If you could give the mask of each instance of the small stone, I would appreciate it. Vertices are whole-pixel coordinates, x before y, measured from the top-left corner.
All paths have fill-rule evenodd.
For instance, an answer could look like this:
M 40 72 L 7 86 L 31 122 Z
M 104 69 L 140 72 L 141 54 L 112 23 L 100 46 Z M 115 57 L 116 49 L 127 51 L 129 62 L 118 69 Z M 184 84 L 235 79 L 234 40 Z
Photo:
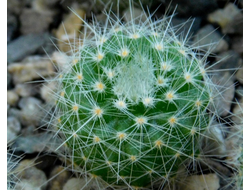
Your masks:
M 27 136 L 21 136 L 16 139 L 15 142 L 12 147 L 16 149 L 17 151 L 21 151 L 26 153 L 29 154 L 45 151 L 47 148 L 47 147 L 51 140 L 52 136 L 47 133 L 39 133 L 39 134 Z
M 182 182 L 179 189 L 184 190 L 217 190 L 220 188 L 220 184 L 219 177 L 215 174 L 204 174 L 202 175 L 193 175 L 186 178 L 184 182 L 183 180 Z
M 56 38 L 58 38 L 58 44 L 57 44 L 60 50 L 64 52 L 69 52 L 73 53 L 71 49 L 71 46 L 67 45 L 69 43 L 79 43 L 75 41 L 79 36 L 79 32 L 83 24 L 83 21 L 79 18 L 84 18 L 85 12 L 84 10 L 78 8 L 74 10 L 75 12 L 76 13 L 71 12 L 63 19 L 62 23 L 56 31 L 55 36 L 56 34 Z
M 87 190 L 96 189 L 94 190 L 101 189 L 105 189 L 101 183 L 99 183 L 97 184 L 96 180 L 94 180 L 89 177 L 84 177 L 86 178 L 73 178 L 69 179 L 63 187 L 63 190 L 78 190 L 83 188 L 84 186 L 86 190 Z M 87 183 L 87 187 L 86 185 Z
M 219 24 L 222 29 L 222 32 L 225 34 L 243 34 L 243 15 L 240 9 L 238 9 L 238 7 L 232 3 L 228 3 L 225 7 L 224 9 L 219 9 L 212 13 L 208 15 L 208 21 L 211 23 L 215 23 Z
M 214 111 L 217 115 L 221 116 L 225 116 L 230 113 L 230 109 L 232 104 L 232 101 L 234 97 L 235 89 L 234 81 L 233 81 L 230 73 L 228 72 L 226 72 L 222 75 L 213 75 L 212 81 L 217 87 L 217 93 L 213 94 L 216 96 L 214 97 L 213 98 L 213 102 L 210 109 Z
M 233 114 L 232 119 L 235 125 L 242 125 L 243 123 L 243 99 L 242 97 L 233 109 Z
M 33 125 L 28 125 L 30 126 L 24 126 L 26 127 L 22 128 L 21 133 L 22 136 L 24 137 L 38 134 L 38 132 L 37 127 Z
M 36 54 L 44 55 L 45 54 L 50 56 L 53 52 L 57 50 L 56 44 L 55 46 L 51 41 L 52 36 L 48 33 L 44 33 L 44 44 L 38 48 Z
M 39 93 L 38 87 L 33 84 L 17 84 L 15 87 L 14 91 L 21 97 L 23 97 L 34 96 L 38 91 Z
M 54 51 L 51 57 L 53 64 L 54 62 L 57 66 L 58 64 L 58 67 L 63 69 L 67 69 L 71 60 L 70 61 L 70 57 L 66 55 L 67 54 L 62 52 L 56 51 Z
M 225 139 L 225 133 L 227 129 L 227 126 L 226 126 L 221 123 L 216 122 L 218 121 L 213 121 L 213 122 L 210 126 L 205 135 L 209 138 L 205 138 L 204 141 L 205 141 L 203 147 L 204 145 L 203 151 L 205 154 L 206 155 L 210 155 L 218 157 L 224 157 L 228 150 L 227 149 Z
M 45 190 L 47 185 L 47 179 L 45 173 L 41 170 L 37 169 L 34 165 L 34 161 L 32 160 L 25 160 L 21 161 L 15 170 L 16 171 L 18 172 L 18 176 L 20 180 L 21 181 L 18 181 L 15 187 L 15 190 Z
M 48 9 L 50 9 L 56 6 L 56 4 L 60 2 L 61 3 L 62 3 L 61 0 L 35 0 L 31 3 L 33 3 L 32 6 L 34 9 L 40 12 L 48 11 Z
M 16 139 L 18 134 L 20 133 L 21 129 L 21 125 L 17 118 L 13 117 L 8 117 L 7 120 L 7 141 L 8 143 Z
M 33 9 L 29 8 L 24 8 L 20 16 L 21 27 L 20 30 L 23 35 L 30 34 L 32 33 L 33 34 L 43 33 L 48 30 L 50 24 L 52 23 L 53 19 L 53 12 L 46 11 L 46 12 L 41 13 Z
M 11 106 L 8 110 L 8 114 L 7 114 L 9 118 L 11 116 L 17 118 L 19 121 L 20 119 L 20 117 L 21 111 L 15 108 L 11 108 Z
M 231 38 L 231 42 L 232 46 L 231 49 L 240 54 L 242 58 L 243 54 L 243 37 L 242 35 L 240 36 L 232 36 Z
M 45 33 L 46 34 L 31 34 L 23 35 L 12 41 L 7 45 L 7 58 L 8 64 L 10 64 L 17 61 L 20 61 L 27 56 L 32 54 L 36 52 L 37 49 L 43 45 L 46 37 L 48 37 L 49 36 Z
M 55 105 L 56 103 L 56 99 L 54 95 L 54 92 L 56 89 L 57 88 L 56 83 L 55 81 L 50 81 L 52 82 L 49 82 L 45 84 L 41 87 L 40 92 L 42 99 L 46 101 L 45 102 L 49 105 Z
M 39 79 L 42 77 L 52 76 L 54 73 L 54 69 L 53 65 L 48 58 L 44 59 L 43 57 L 37 56 L 28 57 L 28 58 L 24 60 L 20 63 L 14 63 L 8 66 L 8 70 L 13 77 L 13 82 L 16 84 L 22 83 L 24 82 L 31 81 L 35 79 Z
M 30 112 L 34 112 L 38 107 L 39 106 L 41 105 L 41 101 L 38 99 L 34 97 L 24 97 L 23 99 L 22 97 L 18 104 L 19 107 L 23 110 L 30 110 Z
M 39 99 L 32 97 L 23 97 L 25 98 L 21 98 L 18 104 L 18 105 L 21 109 L 20 118 L 21 123 L 26 126 L 32 125 L 35 126 L 39 126 L 40 122 L 40 121 L 43 117 L 43 113 L 41 109 L 42 105 L 41 101 Z
M 14 92 L 16 91 L 10 90 L 8 90 L 7 93 L 7 103 L 11 106 L 15 106 L 17 103 L 19 99 L 18 95 Z
M 216 58 L 216 63 L 212 68 L 212 69 L 217 70 L 223 70 L 230 73 L 231 75 L 235 74 L 236 71 L 241 67 L 242 67 L 242 59 L 241 59 L 239 54 L 236 52 L 232 50 L 228 50 L 228 51 L 223 52 L 217 55 Z
M 70 176 L 71 175 L 69 171 L 67 171 L 64 167 L 60 166 L 56 166 L 51 172 L 50 174 L 50 178 L 53 180 L 49 181 L 48 188 L 48 190 L 62 190 L 65 183 L 66 183 Z
M 199 46 L 203 49 L 209 51 L 211 51 L 211 53 L 217 53 L 222 52 L 228 50 L 229 46 L 228 44 L 219 33 L 212 25 L 206 25 L 198 31 L 194 38 L 193 45 L 194 46 L 199 48 Z M 213 48 L 211 50 L 211 44 Z
M 236 95 L 240 96 L 239 97 L 239 99 L 243 99 L 243 87 L 242 86 L 238 86 L 236 90 Z
M 82 188 L 87 183 L 84 179 L 78 178 L 72 178 L 70 179 L 69 179 L 63 187 L 63 190 L 78 190 Z
M 237 72 L 235 76 L 238 81 L 242 84 L 243 84 L 243 68 L 240 68 Z

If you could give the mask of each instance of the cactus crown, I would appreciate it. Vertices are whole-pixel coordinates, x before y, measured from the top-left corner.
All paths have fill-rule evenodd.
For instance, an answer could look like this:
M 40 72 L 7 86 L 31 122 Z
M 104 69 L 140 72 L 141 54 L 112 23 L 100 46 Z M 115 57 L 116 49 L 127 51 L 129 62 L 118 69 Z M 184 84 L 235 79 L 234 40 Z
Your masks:
M 198 144 L 203 132 L 209 124 L 209 117 L 207 111 L 211 95 L 211 89 L 204 68 L 205 58 L 198 58 L 195 52 L 185 44 L 185 40 L 178 39 L 167 17 L 154 22 L 150 17 L 144 22 L 140 21 L 141 17 L 137 20 L 140 24 L 135 24 L 136 19 L 126 24 L 111 19 L 108 14 L 107 22 L 112 26 L 99 27 L 98 25 L 90 26 L 86 23 L 86 27 L 90 28 L 92 32 L 92 38 L 83 39 L 83 45 L 79 46 L 66 67 L 59 72 L 56 78 L 58 82 L 58 88 L 55 92 L 56 99 L 56 108 L 57 132 L 64 142 L 58 148 L 65 145 L 69 152 L 69 157 L 75 170 L 83 170 L 95 178 L 101 179 L 109 184 L 116 185 L 123 185 L 133 188 L 145 187 L 151 183 L 160 180 L 168 181 L 177 174 L 177 169 L 189 159 L 194 160 L 199 154 Z

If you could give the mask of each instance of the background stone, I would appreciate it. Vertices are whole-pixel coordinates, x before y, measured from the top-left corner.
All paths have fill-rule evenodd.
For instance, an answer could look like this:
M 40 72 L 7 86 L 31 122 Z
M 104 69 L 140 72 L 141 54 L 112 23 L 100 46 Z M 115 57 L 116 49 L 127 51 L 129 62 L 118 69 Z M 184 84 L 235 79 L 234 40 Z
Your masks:
M 17 61 L 21 61 L 23 59 L 27 56 L 32 54 L 36 52 L 36 50 L 42 46 L 44 44 L 45 40 L 48 36 L 46 33 L 44 34 L 31 34 L 23 35 L 12 41 L 7 45 L 7 60 L 10 64 Z
M 34 34 L 43 33 L 48 30 L 50 24 L 52 23 L 53 19 L 53 12 L 47 12 L 41 13 L 33 9 L 24 8 L 20 16 L 21 27 L 20 29 L 21 33 L 25 35 L 28 34 Z

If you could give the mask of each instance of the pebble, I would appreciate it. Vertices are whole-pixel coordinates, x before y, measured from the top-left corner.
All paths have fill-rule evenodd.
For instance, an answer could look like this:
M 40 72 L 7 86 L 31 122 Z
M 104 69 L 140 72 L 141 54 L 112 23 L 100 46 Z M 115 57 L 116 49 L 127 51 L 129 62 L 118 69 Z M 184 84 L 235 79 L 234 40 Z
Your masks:
M 69 179 L 63 187 L 63 190 L 76 190 L 83 189 L 84 186 L 84 190 L 101 189 L 105 189 L 104 185 L 103 185 L 96 180 L 92 180 L 88 177 L 84 178 L 85 179 L 81 178 L 73 178 Z
M 240 68 L 237 72 L 235 76 L 238 81 L 242 84 L 243 84 L 243 68 Z
M 13 90 L 8 90 L 7 93 L 7 103 L 11 106 L 15 106 L 17 103 L 19 99 L 19 97 L 17 93 Z
M 210 155 L 218 157 L 224 157 L 227 152 L 227 149 L 225 139 L 226 133 L 228 132 L 227 130 L 227 126 L 226 126 L 221 123 L 216 122 L 218 121 L 213 121 L 205 134 L 208 138 L 203 139 L 205 140 L 204 144 L 203 151 L 205 154 L 206 155 Z
M 45 100 L 46 104 L 54 106 L 52 105 L 55 105 L 56 100 L 54 96 L 53 95 L 54 90 L 55 92 L 57 85 L 56 87 L 56 82 L 54 81 L 50 81 L 52 82 L 49 82 L 43 85 L 40 89 L 40 93 L 43 100 Z
M 217 90 L 214 95 L 215 95 L 213 104 L 210 109 L 214 111 L 217 115 L 221 116 L 225 116 L 230 113 L 230 110 L 233 98 L 234 98 L 235 88 L 234 81 L 233 81 L 230 73 L 228 72 L 224 72 L 224 74 L 218 73 L 217 75 L 213 75 L 212 79 L 213 83 L 217 86 Z
M 21 123 L 26 126 L 32 125 L 35 126 L 39 126 L 40 122 L 40 121 L 43 117 L 42 104 L 41 100 L 38 99 L 33 97 L 22 97 L 18 103 L 19 108 L 21 108 L 20 119 Z
M 232 119 L 235 125 L 242 125 L 243 123 L 243 99 L 242 97 L 233 109 L 233 114 Z
M 222 35 L 217 31 L 215 29 L 212 25 L 209 24 L 201 28 L 194 37 L 193 44 L 193 46 L 197 46 L 204 50 L 211 51 L 211 53 L 219 53 L 228 50 L 229 46 L 229 45 L 226 40 L 223 39 Z M 211 50 L 211 46 L 213 47 Z
M 25 136 L 21 136 L 16 139 L 15 142 L 12 147 L 16 149 L 17 151 L 21 151 L 27 154 L 38 153 L 46 150 L 49 144 L 52 137 L 52 135 L 47 134 L 49 133 L 43 132 L 45 133 L 40 133 L 35 135 Z
M 38 92 L 39 92 L 38 86 L 34 85 L 35 84 L 31 84 L 27 83 L 29 84 L 16 84 L 14 89 L 15 93 L 19 95 L 20 97 L 24 97 L 33 96 Z
M 31 125 L 27 126 L 24 126 L 21 131 L 21 134 L 23 137 L 33 135 L 38 134 L 38 132 L 37 128 L 38 130 L 37 126 Z
M 43 54 L 49 55 L 46 57 L 48 57 L 57 49 L 56 45 L 52 43 L 53 38 L 50 33 L 44 33 L 44 41 L 43 45 L 38 48 L 36 54 L 45 55 Z
M 27 159 L 21 161 L 15 170 L 18 174 L 20 181 L 18 181 L 15 187 L 15 190 L 45 190 L 47 185 L 47 178 L 45 174 L 42 170 L 37 169 L 34 165 L 34 161 L 32 160 L 27 160 Z
M 242 98 L 243 100 L 243 86 L 238 86 L 236 90 L 236 94 L 240 97 L 240 100 Z
M 240 54 L 242 58 L 243 54 L 243 37 L 242 35 L 240 36 L 232 36 L 231 41 L 231 49 Z
M 18 134 L 20 133 L 21 129 L 21 125 L 17 118 L 13 117 L 8 117 L 7 120 L 7 141 L 8 143 L 11 142 L 16 139 Z
M 31 8 L 24 8 L 20 16 L 21 27 L 20 28 L 20 32 L 24 35 L 33 33 L 34 34 L 43 33 L 48 30 L 49 26 L 53 21 L 53 16 L 54 16 L 53 12 L 45 11 L 41 13 Z
M 223 9 L 219 9 L 208 15 L 208 21 L 211 23 L 215 23 L 219 25 L 220 25 L 221 28 L 223 33 L 226 34 L 243 34 L 243 14 L 241 10 L 235 5 L 232 3 L 228 3 Z
M 67 171 L 64 167 L 60 166 L 55 166 L 57 167 L 54 167 L 50 174 L 49 178 L 51 179 L 48 184 L 48 188 L 46 189 L 51 190 L 62 190 L 64 185 L 70 177 L 70 175 L 71 175 L 69 171 Z
M 40 79 L 42 77 L 52 76 L 54 73 L 54 69 L 53 65 L 50 61 L 49 59 L 43 57 L 37 56 L 32 56 L 27 58 L 20 63 L 13 63 L 7 67 L 10 74 L 12 74 L 14 84 L 24 83 L 25 82 L 29 82 L 36 79 Z
M 217 55 L 216 58 L 216 62 L 217 62 L 212 68 L 212 69 L 217 70 L 223 70 L 230 73 L 231 75 L 235 74 L 237 70 L 241 67 L 242 67 L 242 60 L 239 54 L 233 50 L 229 50 L 224 52 L 223 52 Z
M 71 60 L 70 56 L 67 56 L 67 54 L 63 52 L 56 51 L 55 50 L 52 54 L 51 58 L 53 62 L 54 63 L 59 66 L 58 67 L 58 68 L 67 69 Z
M 72 178 L 70 179 L 69 179 L 63 187 L 63 190 L 77 190 L 82 189 L 87 182 L 83 179 L 79 178 Z M 86 189 L 88 189 L 87 187 Z
M 36 52 L 36 50 L 44 44 L 45 40 L 48 36 L 49 35 L 45 33 L 43 34 L 32 34 L 22 35 L 16 39 L 10 42 L 7 46 L 7 60 L 8 64 L 10 64 L 17 61 L 21 61 L 23 59 L 27 56 L 32 54 Z
M 68 15 L 66 15 L 58 29 L 56 30 L 55 35 L 58 40 L 58 42 L 57 44 L 60 50 L 64 52 L 69 52 L 74 53 L 72 52 L 71 51 L 71 47 L 68 45 L 66 44 L 70 43 L 74 44 L 79 42 L 75 42 L 75 38 L 76 40 L 79 36 L 79 32 L 83 24 L 83 21 L 77 17 L 84 18 L 85 12 L 84 10 L 78 8 L 78 9 L 73 10 L 77 13 L 70 12 Z M 78 16 L 75 15 L 77 14 Z
M 47 10 L 55 7 L 57 3 L 64 3 L 60 0 L 33 0 L 32 5 L 33 8 L 38 11 L 42 12 L 47 11 Z
M 185 190 L 217 190 L 220 188 L 220 184 L 219 177 L 215 174 L 205 174 L 201 175 L 196 175 L 188 176 L 183 183 L 183 180 L 181 185 L 180 183 L 180 188 L 178 189 Z
M 17 118 L 21 123 L 24 126 L 40 126 L 40 124 L 44 116 L 45 111 L 44 113 L 42 110 L 44 105 L 41 102 L 41 101 L 36 98 L 32 97 L 24 97 L 26 98 L 21 98 L 19 102 L 18 101 L 18 106 L 22 109 L 12 108 L 10 107 L 8 110 L 8 116 L 12 116 Z

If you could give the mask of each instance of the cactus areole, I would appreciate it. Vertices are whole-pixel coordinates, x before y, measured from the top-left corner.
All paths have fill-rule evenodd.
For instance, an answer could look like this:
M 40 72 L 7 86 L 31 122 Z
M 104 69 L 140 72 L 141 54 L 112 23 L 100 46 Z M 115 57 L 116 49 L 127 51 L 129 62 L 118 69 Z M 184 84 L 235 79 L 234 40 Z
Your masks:
M 79 168 L 93 177 L 101 179 L 109 184 L 133 187 L 145 187 L 153 182 L 161 180 L 167 181 L 176 175 L 179 168 L 189 160 L 194 160 L 199 155 L 199 140 L 209 124 L 209 119 L 207 108 L 211 98 L 210 85 L 206 82 L 207 76 L 203 67 L 205 59 L 197 56 L 193 49 L 186 45 L 185 40 L 178 39 L 166 18 L 155 22 L 150 19 L 135 25 L 134 21 L 126 24 L 115 22 L 108 17 L 108 22 L 112 24 L 103 28 L 96 26 L 90 27 L 93 37 L 84 39 L 73 55 L 68 65 L 59 71 L 57 76 L 58 88 L 56 92 L 56 108 L 57 132 L 64 142 L 61 146 L 65 146 L 69 151 L 69 157 L 74 167 Z

